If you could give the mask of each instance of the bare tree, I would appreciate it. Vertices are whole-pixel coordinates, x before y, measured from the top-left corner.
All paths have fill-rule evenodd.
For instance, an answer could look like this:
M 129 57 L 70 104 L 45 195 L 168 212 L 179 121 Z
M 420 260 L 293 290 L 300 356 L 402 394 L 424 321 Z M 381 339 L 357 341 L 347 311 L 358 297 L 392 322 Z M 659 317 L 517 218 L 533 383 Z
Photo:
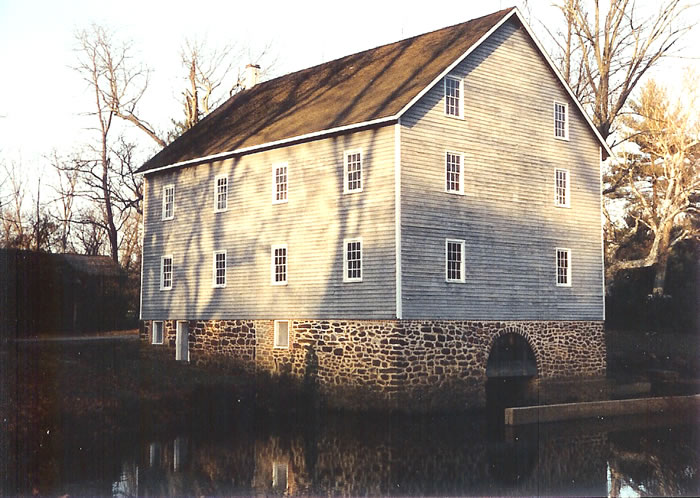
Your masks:
M 4 183 L 9 190 L 5 197 L 3 209 L 0 213 L 2 217 L 3 243 L 5 248 L 31 249 L 31 237 L 26 218 L 24 211 L 24 202 L 26 186 L 26 181 L 21 172 L 21 165 L 14 161 L 9 165 L 5 163 L 3 167 L 6 180 Z
M 53 203 L 57 208 L 57 212 L 53 214 L 53 218 L 57 221 L 59 230 L 57 243 L 57 247 L 60 252 L 65 253 L 72 247 L 71 240 L 71 226 L 73 221 L 74 211 L 74 207 L 78 185 L 78 169 L 65 166 L 70 160 L 60 157 L 55 150 L 48 158 L 57 175 L 57 183 L 52 186 L 57 196 Z
M 666 90 L 651 80 L 643 87 L 639 99 L 630 103 L 634 114 L 624 118 L 623 123 L 629 131 L 628 138 L 638 146 L 639 152 L 625 154 L 625 162 L 613 164 L 611 171 L 605 178 L 607 186 L 615 185 L 610 194 L 623 203 L 628 221 L 622 226 L 608 215 L 609 255 L 614 259 L 608 267 L 610 275 L 622 269 L 655 266 L 653 294 L 664 295 L 667 261 L 672 248 L 681 241 L 692 238 L 700 241 L 700 226 L 698 215 L 700 208 L 700 98 L 695 77 L 687 77 L 683 97 L 674 102 L 669 101 Z M 631 240 L 640 238 L 644 239 L 642 254 L 631 254 L 632 258 L 620 258 L 621 254 Z
M 243 67 L 243 62 L 250 63 L 257 63 L 265 59 L 265 69 L 260 73 L 263 77 L 270 74 L 276 62 L 270 58 L 270 45 L 265 46 L 257 55 L 252 56 L 250 50 L 243 50 L 233 45 L 229 45 L 216 49 L 210 48 L 205 41 L 187 39 L 181 51 L 181 59 L 183 67 L 187 72 L 187 85 L 182 94 L 183 100 L 184 116 L 182 120 L 173 119 L 174 129 L 169 136 L 170 141 L 175 138 L 196 124 L 225 100 L 242 89 L 242 81 L 240 72 L 233 76 L 233 67 Z
M 562 0 L 558 6 L 564 18 L 564 30 L 556 33 L 550 32 L 560 51 L 560 63 L 563 74 L 579 99 L 592 108 L 594 123 L 605 140 L 615 131 L 615 120 L 623 109 L 629 97 L 644 75 L 663 57 L 671 54 L 684 34 L 693 26 L 686 21 L 685 14 L 689 7 L 678 0 L 666 0 L 658 3 L 658 9 L 652 14 L 644 13 L 635 0 L 610 0 L 604 3 L 597 0 Z
M 124 210 L 124 206 L 133 207 L 133 201 L 125 202 L 118 183 L 122 178 L 119 173 L 114 171 L 111 137 L 112 127 L 116 116 L 134 125 L 161 146 L 167 145 L 156 133 L 153 127 L 137 115 L 137 106 L 147 87 L 148 81 L 148 70 L 134 65 L 131 56 L 131 47 L 127 44 L 119 44 L 113 40 L 112 35 L 101 26 L 93 25 L 91 29 L 78 32 L 76 36 L 79 44 L 79 63 L 76 69 L 94 93 L 94 110 L 92 114 L 98 119 L 99 146 L 94 149 L 96 158 L 76 162 L 84 183 L 89 188 L 84 193 L 87 198 L 99 203 L 103 218 L 99 224 L 106 232 L 112 259 L 119 263 L 119 228 L 129 216 Z M 114 205 L 121 202 L 121 206 Z M 134 202 L 139 203 L 140 198 Z

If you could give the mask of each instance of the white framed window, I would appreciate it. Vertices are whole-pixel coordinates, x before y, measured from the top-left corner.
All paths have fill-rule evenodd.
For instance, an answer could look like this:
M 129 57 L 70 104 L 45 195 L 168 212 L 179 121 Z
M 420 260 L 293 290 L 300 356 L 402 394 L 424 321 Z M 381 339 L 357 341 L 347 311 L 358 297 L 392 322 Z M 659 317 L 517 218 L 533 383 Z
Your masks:
M 463 166 L 464 160 L 463 154 L 455 152 L 447 151 L 445 157 L 446 184 L 445 187 L 447 193 L 454 193 L 463 194 L 464 192 Z
M 444 90 L 445 104 L 444 111 L 445 115 L 454 117 L 463 118 L 463 81 L 462 79 L 450 76 L 446 76 L 444 79 Z
M 160 290 L 168 290 L 172 289 L 173 281 L 173 255 L 166 255 L 161 257 L 161 267 Z
M 286 462 L 282 462 L 274 461 L 272 469 L 272 487 L 277 491 L 282 492 L 288 490 L 288 465 Z
M 164 321 L 152 321 L 152 344 L 163 344 L 164 336 Z
M 343 282 L 362 282 L 362 238 L 354 238 L 352 239 L 344 239 L 343 244 Z
M 288 257 L 287 244 L 283 245 L 273 245 L 271 248 L 271 285 L 287 285 L 288 265 Z
M 362 192 L 363 188 L 362 174 L 363 170 L 363 166 L 362 149 L 356 149 L 354 150 L 349 150 L 344 152 L 344 193 Z
M 222 251 L 215 251 L 213 254 L 213 287 L 221 288 L 226 286 L 226 250 Z
M 222 212 L 227 210 L 228 204 L 228 175 L 219 175 L 215 177 L 214 189 L 215 191 L 215 212 Z
M 162 219 L 165 220 L 173 219 L 174 215 L 174 185 L 167 185 L 163 187 L 162 206 Z
M 446 282 L 452 282 L 461 283 L 465 282 L 465 255 L 464 250 L 465 242 L 464 240 L 446 239 L 445 248 L 445 260 Z
M 559 139 L 568 140 L 569 136 L 568 108 L 568 104 L 554 101 L 554 136 Z
M 285 349 L 289 347 L 289 320 L 274 320 L 274 348 L 285 348 Z
M 570 191 L 569 170 L 556 168 L 555 171 L 555 206 L 562 207 L 570 207 Z
M 288 163 L 283 163 L 272 164 L 272 200 L 273 204 L 288 202 Z
M 556 248 L 556 285 L 570 287 L 571 285 L 571 269 L 572 265 L 571 256 L 571 250 L 567 248 Z

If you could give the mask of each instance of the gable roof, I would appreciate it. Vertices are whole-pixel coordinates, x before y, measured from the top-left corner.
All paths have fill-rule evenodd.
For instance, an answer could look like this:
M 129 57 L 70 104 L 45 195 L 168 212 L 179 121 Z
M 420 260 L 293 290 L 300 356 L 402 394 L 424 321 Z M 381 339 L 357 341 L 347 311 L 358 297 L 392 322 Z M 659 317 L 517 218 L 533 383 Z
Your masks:
M 534 35 L 515 8 L 511 7 L 473 20 L 368 50 L 273 79 L 236 94 L 140 167 L 138 173 L 146 173 L 171 167 L 202 162 L 357 128 L 395 121 L 419 98 L 494 31 L 515 14 L 534 40 Z M 608 147 L 536 39 L 536 44 L 579 108 L 608 152 Z

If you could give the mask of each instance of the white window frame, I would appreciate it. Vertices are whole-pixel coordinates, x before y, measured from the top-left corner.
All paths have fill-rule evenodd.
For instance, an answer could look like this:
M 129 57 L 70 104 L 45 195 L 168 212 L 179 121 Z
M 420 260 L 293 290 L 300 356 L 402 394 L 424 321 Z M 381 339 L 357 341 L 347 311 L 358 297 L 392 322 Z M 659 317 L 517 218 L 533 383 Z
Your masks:
M 443 98 L 444 102 L 443 109 L 444 115 L 448 117 L 460 119 L 464 119 L 464 82 L 463 78 L 447 75 L 443 80 Z M 449 80 L 455 81 L 459 83 L 459 93 L 460 93 L 458 106 L 458 115 L 448 113 L 447 90 L 447 81 Z
M 553 134 L 556 139 L 568 141 L 569 139 L 569 112 L 568 103 L 559 101 L 554 101 L 553 106 Z M 564 136 L 557 135 L 557 105 L 563 106 L 564 110 Z
M 572 287 L 572 258 L 571 249 L 558 247 L 555 250 L 555 282 L 557 287 Z M 559 253 L 563 252 L 567 254 L 567 264 L 566 283 L 559 283 Z
M 272 165 L 272 204 L 282 204 L 288 202 L 289 194 L 289 166 L 288 162 L 279 162 Z M 282 167 L 282 165 L 285 169 L 285 174 L 286 178 L 285 185 L 285 198 L 281 200 L 277 199 L 277 168 Z
M 453 194 L 464 195 L 464 154 L 462 153 L 450 150 L 446 150 L 444 154 L 445 192 Z M 458 190 L 452 190 L 448 188 L 447 172 L 448 164 L 448 154 L 453 155 L 459 157 L 460 161 L 459 178 L 459 185 Z
M 343 239 L 343 282 L 362 282 L 363 278 L 363 254 L 364 248 L 363 239 L 360 237 L 356 238 Z M 352 278 L 348 277 L 348 245 L 351 243 L 358 243 L 359 241 L 360 247 L 360 268 L 359 266 L 360 273 L 360 277 L 354 277 Z
M 212 268 L 213 272 L 212 279 L 212 286 L 215 288 L 225 288 L 227 281 L 227 250 L 218 250 L 213 252 L 213 259 Z M 217 256 L 223 254 L 224 258 L 223 263 L 224 261 L 223 283 L 217 283 Z
M 162 220 L 170 220 L 174 218 L 175 202 L 175 189 L 174 184 L 169 184 L 164 186 L 163 185 L 162 196 Z M 167 192 L 170 188 L 172 191 L 172 211 L 170 215 L 171 216 L 167 216 Z
M 152 341 L 151 344 L 156 345 L 160 345 L 164 344 L 165 331 L 164 326 L 164 321 L 152 321 L 152 325 L 151 336 Z M 160 342 L 156 341 L 156 334 L 155 336 L 156 328 L 156 324 L 160 324 Z
M 174 276 L 174 258 L 171 254 L 161 256 L 160 273 L 160 290 L 171 290 L 173 286 Z M 165 260 L 170 258 L 170 285 L 166 287 L 165 284 Z
M 271 285 L 284 286 L 288 284 L 289 270 L 289 253 L 287 244 L 280 244 L 276 245 L 271 245 Z M 276 281 L 276 274 L 275 251 L 278 249 L 285 249 L 285 281 Z
M 459 239 L 445 239 L 445 281 L 449 283 L 465 283 L 466 279 L 465 256 L 465 240 Z M 448 256 L 449 254 L 448 249 L 450 243 L 455 243 L 461 245 L 461 249 L 460 254 L 461 254 L 460 263 L 460 279 L 454 279 L 449 277 L 449 261 Z
M 364 187 L 364 157 L 362 148 L 345 150 L 343 156 L 343 193 L 346 194 L 362 192 Z M 360 154 L 360 188 L 349 189 L 348 168 L 348 156 L 352 155 L 355 154 Z
M 228 175 L 226 174 L 216 175 L 214 182 L 214 213 L 224 212 L 228 210 Z M 226 180 L 224 194 L 224 207 L 219 207 L 219 180 L 222 179 Z
M 570 177 L 571 177 L 569 169 L 559 168 L 555 168 L 554 173 L 554 202 L 555 206 L 559 207 L 563 207 L 570 208 Z M 564 194 L 565 198 L 565 203 L 560 203 L 559 199 L 558 182 L 557 173 L 562 172 L 565 174 L 565 190 Z
M 289 349 L 290 337 L 290 328 L 291 320 L 283 319 L 285 320 L 274 320 L 273 337 L 273 349 Z M 287 323 L 287 345 L 281 345 L 278 340 L 279 326 L 281 322 Z

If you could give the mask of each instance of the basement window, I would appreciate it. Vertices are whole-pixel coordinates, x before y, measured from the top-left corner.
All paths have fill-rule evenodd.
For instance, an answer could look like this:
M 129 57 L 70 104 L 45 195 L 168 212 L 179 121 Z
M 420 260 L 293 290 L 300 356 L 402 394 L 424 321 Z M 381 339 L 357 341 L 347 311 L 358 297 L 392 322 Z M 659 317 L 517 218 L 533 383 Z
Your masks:
M 152 344 L 163 344 L 164 332 L 164 322 L 160 321 L 152 321 Z
M 285 349 L 289 347 L 289 320 L 274 320 L 274 347 L 277 348 L 285 348 Z

